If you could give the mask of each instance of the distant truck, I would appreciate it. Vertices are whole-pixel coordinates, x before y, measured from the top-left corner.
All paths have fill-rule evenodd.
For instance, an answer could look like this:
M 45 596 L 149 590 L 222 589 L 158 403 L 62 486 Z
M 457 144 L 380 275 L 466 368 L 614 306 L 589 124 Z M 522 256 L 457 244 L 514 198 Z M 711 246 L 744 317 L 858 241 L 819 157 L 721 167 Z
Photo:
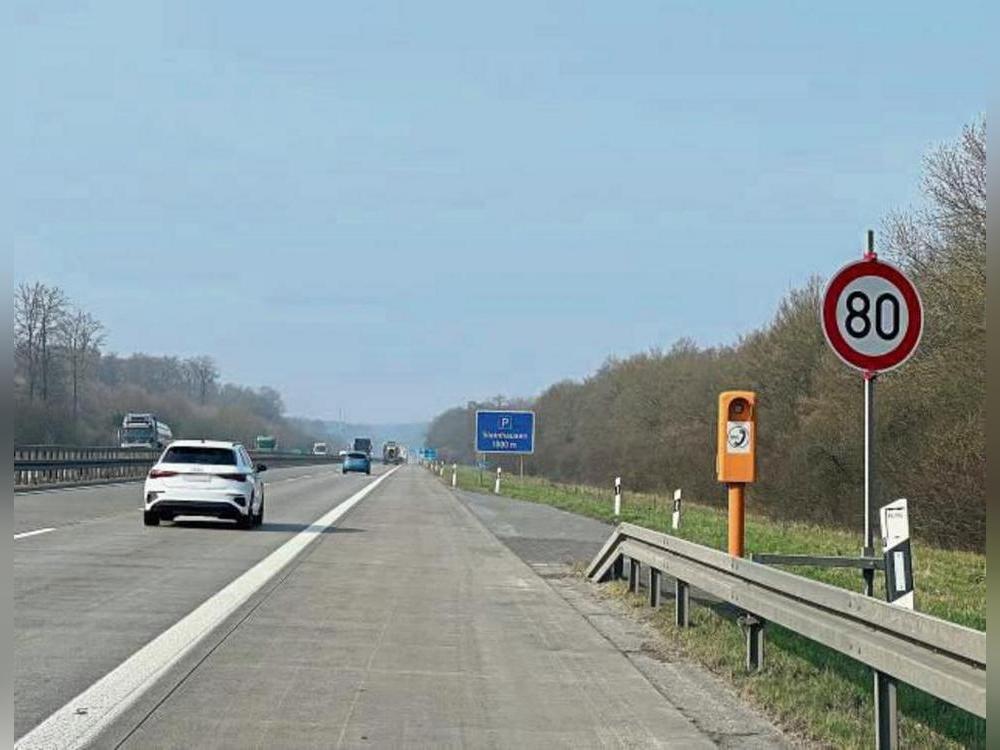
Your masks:
M 368 437 L 355 437 L 353 441 L 352 448 L 351 450 L 355 452 L 363 452 L 370 458 L 372 451 L 372 439 Z
M 257 451 L 275 451 L 277 447 L 277 439 L 275 436 L 265 435 L 258 435 L 255 439 L 255 447 Z
M 151 413 L 127 413 L 124 417 L 121 426 L 118 431 L 118 441 L 121 448 L 134 448 L 163 449 L 173 440 L 173 435 L 169 426 Z
M 328 454 L 328 447 L 327 443 L 323 442 L 314 442 L 312 449 L 312 455 L 322 455 L 324 456 Z
M 382 453 L 382 459 L 384 464 L 401 464 L 404 460 L 402 448 L 394 441 L 388 441 L 383 444 Z

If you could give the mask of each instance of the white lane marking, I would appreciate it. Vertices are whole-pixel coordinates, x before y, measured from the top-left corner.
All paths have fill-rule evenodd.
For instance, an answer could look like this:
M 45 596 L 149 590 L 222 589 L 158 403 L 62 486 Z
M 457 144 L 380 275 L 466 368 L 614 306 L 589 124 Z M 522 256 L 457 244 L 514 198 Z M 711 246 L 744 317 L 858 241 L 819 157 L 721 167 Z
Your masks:
M 276 480 L 267 483 L 288 483 L 298 481 L 304 479 L 312 478 L 313 476 L 311 473 L 306 475 L 301 475 L 293 477 Z
M 55 530 L 55 527 L 49 527 L 16 534 L 13 535 L 14 540 L 22 539 L 38 535 L 47 533 Z
M 176 663 L 271 579 L 309 544 L 393 473 L 393 469 L 370 483 L 321 517 L 139 650 L 121 664 L 54 713 L 15 743 L 16 750 L 32 748 L 80 748 L 90 742 L 116 719 Z

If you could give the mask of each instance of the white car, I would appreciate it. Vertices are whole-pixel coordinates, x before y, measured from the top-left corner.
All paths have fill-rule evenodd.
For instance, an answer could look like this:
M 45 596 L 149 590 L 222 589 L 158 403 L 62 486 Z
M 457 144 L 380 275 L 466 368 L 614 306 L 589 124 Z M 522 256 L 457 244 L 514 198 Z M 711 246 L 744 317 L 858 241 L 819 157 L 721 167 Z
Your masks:
M 202 440 L 178 440 L 170 444 L 150 471 L 145 482 L 143 517 L 145 526 L 157 526 L 161 520 L 172 520 L 178 516 L 205 516 L 235 520 L 243 529 L 262 524 L 264 511 L 264 487 L 260 475 L 267 468 L 262 464 L 254 464 L 247 450 L 240 443 Z

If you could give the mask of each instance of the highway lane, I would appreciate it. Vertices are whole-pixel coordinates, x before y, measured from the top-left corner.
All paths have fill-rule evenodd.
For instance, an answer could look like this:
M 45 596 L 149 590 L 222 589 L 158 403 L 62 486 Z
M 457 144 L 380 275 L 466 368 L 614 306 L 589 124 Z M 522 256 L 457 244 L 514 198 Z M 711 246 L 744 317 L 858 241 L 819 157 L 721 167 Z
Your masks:
M 358 533 L 325 536 L 310 547 L 277 585 L 240 616 L 211 652 L 164 677 L 159 699 L 131 712 L 96 741 L 98 746 L 197 748 L 419 747 L 715 747 L 714 743 L 669 703 L 618 649 L 483 526 L 459 499 L 420 468 L 409 466 L 390 477 L 345 517 L 344 523 Z
M 360 474 L 341 475 L 339 467 L 313 466 L 269 470 L 265 489 L 266 515 L 263 527 L 247 531 L 225 522 L 193 521 L 148 528 L 141 523 L 141 482 L 18 494 L 15 498 L 15 536 L 45 529 L 53 530 L 14 539 L 14 687 L 15 735 L 19 737 L 312 522 L 374 479 Z M 372 473 L 379 474 L 384 468 L 377 465 Z

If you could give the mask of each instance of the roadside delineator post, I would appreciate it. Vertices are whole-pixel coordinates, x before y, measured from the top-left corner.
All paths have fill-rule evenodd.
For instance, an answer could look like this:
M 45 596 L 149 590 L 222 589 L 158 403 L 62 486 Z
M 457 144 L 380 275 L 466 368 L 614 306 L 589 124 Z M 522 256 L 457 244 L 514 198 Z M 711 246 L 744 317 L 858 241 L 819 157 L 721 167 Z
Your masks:
M 498 465 L 496 472 L 496 476 L 494 490 L 494 494 L 500 494 L 501 478 L 502 468 Z
M 671 522 L 673 531 L 679 529 L 680 525 L 681 500 L 682 492 L 680 487 L 674 491 L 673 502 L 672 518 Z
M 457 463 L 453 463 L 452 468 L 452 472 L 451 485 L 453 488 L 457 487 Z
M 621 476 L 615 478 L 614 485 L 614 514 L 617 518 L 620 515 L 622 495 L 621 490 Z

